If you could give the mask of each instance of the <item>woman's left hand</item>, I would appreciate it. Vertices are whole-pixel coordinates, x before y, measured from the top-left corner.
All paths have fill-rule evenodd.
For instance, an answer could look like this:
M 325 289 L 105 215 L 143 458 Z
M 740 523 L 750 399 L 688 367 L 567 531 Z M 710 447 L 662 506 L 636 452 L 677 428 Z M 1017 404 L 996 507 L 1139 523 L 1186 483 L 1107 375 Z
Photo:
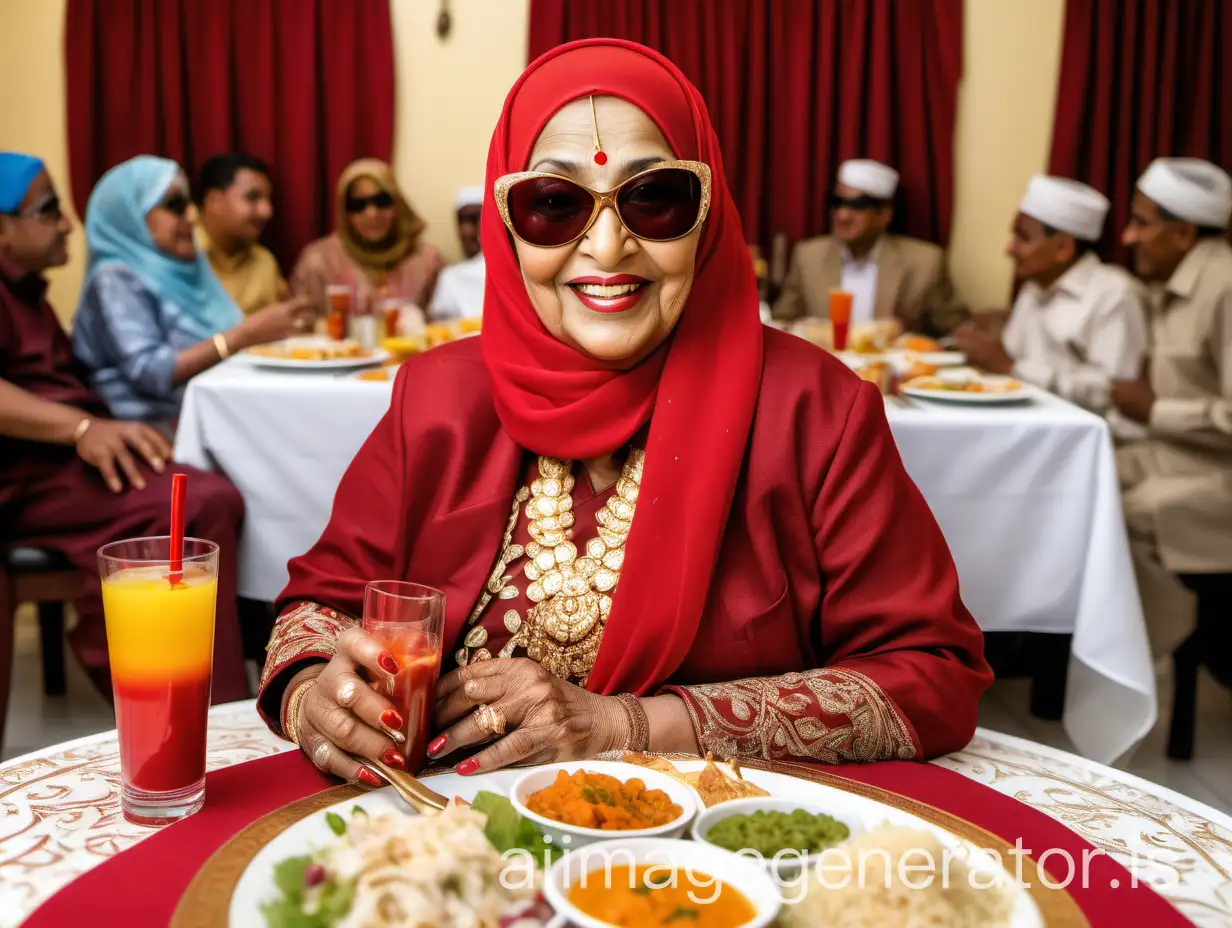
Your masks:
M 466 774 L 489 771 L 517 763 L 539 763 L 590 757 L 624 744 L 628 736 L 628 717 L 618 698 L 598 695 L 555 677 L 535 661 L 525 658 L 485 660 L 451 672 L 439 680 L 436 690 L 435 728 L 443 733 L 429 745 L 429 756 L 436 757 L 487 741 L 494 735 L 480 727 L 477 709 L 482 704 L 498 708 L 506 720 L 505 734 L 484 750 L 459 764 L 456 772 Z

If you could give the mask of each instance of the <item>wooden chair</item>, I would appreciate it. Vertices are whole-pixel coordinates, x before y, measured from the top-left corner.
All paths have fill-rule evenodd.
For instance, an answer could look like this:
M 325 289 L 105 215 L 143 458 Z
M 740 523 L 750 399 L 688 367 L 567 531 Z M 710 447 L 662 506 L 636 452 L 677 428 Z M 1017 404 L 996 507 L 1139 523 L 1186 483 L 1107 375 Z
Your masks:
M 1232 573 L 1218 574 L 1180 574 L 1177 579 L 1197 596 L 1195 629 L 1173 652 L 1174 695 L 1166 754 L 1172 760 L 1191 760 L 1194 751 L 1197 705 L 1197 687 L 1200 668 L 1204 663 L 1222 684 L 1232 690 L 1232 603 Z
M 85 580 L 79 571 L 57 554 L 39 549 L 19 546 L 0 551 L 0 745 L 2 745 L 8 701 L 11 687 L 16 609 L 19 605 L 29 602 L 36 603 L 38 611 L 44 694 L 51 696 L 65 695 L 66 690 L 64 643 L 64 604 L 79 595 Z

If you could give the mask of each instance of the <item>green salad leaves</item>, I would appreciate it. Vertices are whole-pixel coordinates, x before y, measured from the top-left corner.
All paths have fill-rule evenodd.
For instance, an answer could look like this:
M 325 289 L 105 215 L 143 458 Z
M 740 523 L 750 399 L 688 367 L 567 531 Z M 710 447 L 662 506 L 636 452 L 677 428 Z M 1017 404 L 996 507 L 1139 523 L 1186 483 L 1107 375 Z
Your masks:
M 486 815 L 485 835 L 498 852 L 504 853 L 515 850 L 523 850 L 530 854 L 538 866 L 546 867 L 563 854 L 563 850 L 549 843 L 535 824 L 519 814 L 505 796 L 487 791 L 479 791 L 472 803 L 472 808 Z
M 312 911 L 307 911 L 305 906 L 308 887 L 308 870 L 316 865 L 310 855 L 304 855 L 283 860 L 274 867 L 274 882 L 282 895 L 278 899 L 262 904 L 261 909 L 268 928 L 332 928 L 350 911 L 355 889 L 351 883 L 337 883 L 327 880 L 321 882 L 315 892 L 319 893 Z

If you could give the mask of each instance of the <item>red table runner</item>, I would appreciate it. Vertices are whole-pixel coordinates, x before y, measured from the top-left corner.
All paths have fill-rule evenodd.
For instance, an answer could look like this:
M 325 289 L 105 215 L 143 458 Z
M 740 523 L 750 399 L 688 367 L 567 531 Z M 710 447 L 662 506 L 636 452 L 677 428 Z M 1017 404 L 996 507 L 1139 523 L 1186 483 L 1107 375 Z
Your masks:
M 88 920 L 92 928 L 128 928 L 132 926 L 167 925 L 185 888 L 209 857 L 239 831 L 267 813 L 334 784 L 315 769 L 299 752 L 289 752 L 221 769 L 207 775 L 207 802 L 200 812 L 153 835 L 89 871 L 47 900 L 24 924 L 26 928 L 62 928 Z M 890 762 L 860 766 L 826 767 L 826 772 L 890 790 L 952 813 L 1012 843 L 1019 838 L 1037 861 L 1049 849 L 1067 852 L 1048 856 L 1043 865 L 1055 882 L 1066 879 L 1066 858 L 1079 863 L 1093 846 L 1049 816 L 962 775 L 936 765 L 905 762 Z M 1148 885 L 1135 884 L 1126 868 L 1103 854 L 1091 858 L 1089 884 L 1082 888 L 1075 879 L 1068 888 L 1094 928 L 1121 928 L 1130 924 L 1165 928 L 1192 924 Z

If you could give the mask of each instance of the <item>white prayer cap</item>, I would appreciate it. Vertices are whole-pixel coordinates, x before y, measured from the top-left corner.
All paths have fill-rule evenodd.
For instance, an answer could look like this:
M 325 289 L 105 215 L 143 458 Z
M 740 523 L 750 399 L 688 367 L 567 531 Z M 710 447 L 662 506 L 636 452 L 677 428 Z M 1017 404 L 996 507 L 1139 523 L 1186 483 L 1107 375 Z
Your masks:
M 464 187 L 457 191 L 454 202 L 455 211 L 471 206 L 482 206 L 485 188 L 482 184 Z
M 1178 217 L 1201 226 L 1222 229 L 1227 227 L 1232 213 L 1232 177 L 1213 163 L 1196 158 L 1158 158 L 1152 162 L 1138 181 L 1137 188 L 1158 205 Z
M 867 195 L 884 200 L 892 199 L 899 183 L 899 174 L 891 167 L 869 159 L 857 159 L 843 162 L 839 168 L 837 176 L 838 182 L 858 190 Z
M 1048 226 L 1083 240 L 1095 242 L 1100 239 L 1110 202 L 1106 197 L 1091 187 L 1071 179 L 1037 174 L 1030 179 L 1026 193 L 1019 207 L 1020 212 L 1035 219 Z

